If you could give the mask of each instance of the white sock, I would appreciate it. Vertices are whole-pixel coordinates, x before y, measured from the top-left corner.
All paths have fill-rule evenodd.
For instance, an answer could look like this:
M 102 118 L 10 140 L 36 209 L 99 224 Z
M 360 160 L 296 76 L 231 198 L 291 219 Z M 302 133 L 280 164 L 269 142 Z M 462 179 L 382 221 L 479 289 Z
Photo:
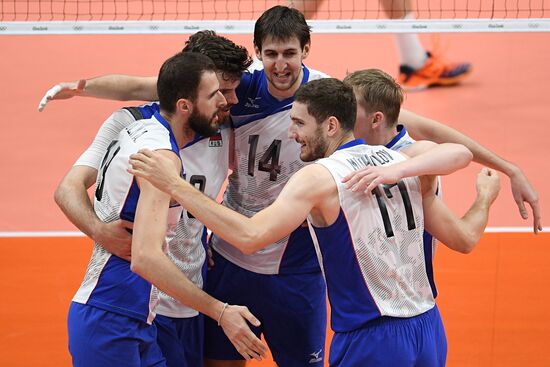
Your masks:
M 411 67 L 416 70 L 421 68 L 425 63 L 427 59 L 426 51 L 421 44 L 417 34 L 407 33 L 400 33 L 395 35 L 400 58 L 400 64 L 404 64 Z M 415 14 L 409 13 L 402 19 L 413 19 Z

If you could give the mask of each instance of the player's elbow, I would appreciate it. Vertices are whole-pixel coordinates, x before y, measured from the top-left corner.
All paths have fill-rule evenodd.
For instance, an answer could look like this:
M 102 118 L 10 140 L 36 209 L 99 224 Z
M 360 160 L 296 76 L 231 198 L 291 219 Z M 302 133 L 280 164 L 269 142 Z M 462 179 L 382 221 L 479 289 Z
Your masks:
M 65 199 L 66 199 L 69 188 L 66 186 L 68 186 L 65 180 L 63 180 L 57 187 L 54 193 L 54 200 L 57 205 L 62 209 L 64 208 L 65 204 Z
M 62 191 L 60 186 L 58 186 L 54 192 L 54 200 L 57 205 L 60 206 L 60 203 L 63 196 Z
M 463 145 L 459 144 L 455 144 L 456 156 L 457 165 L 461 168 L 465 167 L 471 162 L 473 158 L 473 154 L 472 153 L 468 148 Z
M 468 254 L 472 252 L 476 246 L 479 240 L 479 236 L 476 236 L 475 234 L 468 231 L 465 231 L 462 235 L 458 237 L 452 247 L 456 251 L 463 254 Z
M 136 250 L 132 250 L 132 254 L 130 266 L 131 271 L 139 275 L 144 278 L 147 278 L 147 271 L 151 266 L 151 258 L 143 251 Z
M 246 255 L 250 255 L 255 253 L 261 249 L 265 246 L 265 236 L 260 230 L 253 228 L 249 228 L 246 232 L 241 238 L 239 246 L 242 253 Z
M 472 252 L 475 247 L 475 244 L 477 243 L 466 243 L 468 244 L 463 244 L 456 250 L 460 253 L 464 254 L 468 254 Z

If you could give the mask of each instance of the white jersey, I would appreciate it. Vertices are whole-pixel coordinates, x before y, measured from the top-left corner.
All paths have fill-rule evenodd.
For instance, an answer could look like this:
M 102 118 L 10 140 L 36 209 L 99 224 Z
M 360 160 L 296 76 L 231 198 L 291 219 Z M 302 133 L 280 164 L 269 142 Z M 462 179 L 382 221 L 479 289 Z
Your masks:
M 219 134 L 209 138 L 199 137 L 180 150 L 179 154 L 184 167 L 186 180 L 193 184 L 211 198 L 215 199 L 220 191 L 227 175 L 229 156 L 230 128 L 222 128 Z M 171 241 L 168 248 L 168 255 L 171 259 L 195 285 L 202 288 L 204 283 L 205 259 L 206 255 L 202 237 L 204 226 L 184 210 L 176 228 L 176 235 Z M 75 165 L 83 165 L 98 169 L 102 158 L 110 142 L 117 137 L 119 132 L 137 119 L 147 118 L 159 111 L 159 103 L 151 103 L 145 105 L 120 109 L 111 115 L 102 126 L 91 146 L 84 152 Z M 198 312 L 180 303 L 164 293 L 160 291 L 160 302 L 156 309 L 158 314 L 170 317 L 184 318 L 195 316 Z
M 317 227 L 312 224 L 312 218 L 307 218 L 327 285 L 328 295 L 331 306 L 333 329 L 338 332 L 351 331 L 362 327 L 372 320 L 382 316 L 409 317 L 420 315 L 435 305 L 426 271 L 423 241 L 424 223 L 420 182 L 417 177 L 407 178 L 394 185 L 379 186 L 370 196 L 362 192 L 356 193 L 346 189 L 340 180 L 353 171 L 369 165 L 390 165 L 405 160 L 405 156 L 380 146 L 367 146 L 359 139 L 341 146 L 334 154 L 317 162 L 329 170 L 337 185 L 341 212 L 336 222 L 327 227 Z
M 268 93 L 267 80 L 263 69 L 243 75 L 237 94 L 240 102 L 230 110 L 234 129 L 235 148 L 234 167 L 224 197 L 224 205 L 246 216 L 250 217 L 273 203 L 290 177 L 306 164 L 299 159 L 300 147 L 295 141 L 288 139 L 288 129 L 291 123 L 290 112 L 294 97 L 279 101 Z M 214 234 L 211 245 L 224 257 L 238 266 L 257 273 L 268 274 L 310 272 L 319 270 L 313 247 L 306 228 L 298 228 L 295 232 L 260 251 L 254 254 L 246 255 L 230 244 Z M 308 69 L 304 66 L 303 83 L 328 76 L 317 71 Z M 289 242 L 297 242 L 289 246 Z
M 437 290 L 433 270 L 433 259 L 435 255 L 438 241 L 430 233 L 425 231 L 424 234 L 424 241 L 427 272 L 434 297 L 434 299 L 437 295 Z M 396 151 L 399 151 L 411 145 L 416 142 L 408 133 L 404 125 L 398 124 L 397 127 L 398 134 L 386 145 L 386 148 Z M 442 190 L 441 179 L 438 175 L 437 180 L 437 185 L 436 194 L 440 199 L 442 196 Z
M 152 150 L 172 150 L 177 156 L 178 148 L 168 123 L 159 114 L 155 114 L 151 119 L 135 122 L 121 131 L 117 139 L 111 142 L 99 168 L 94 199 L 94 211 L 102 222 L 109 222 L 119 219 L 134 221 L 140 190 L 133 175 L 127 173 L 129 156 L 144 148 Z M 103 249 L 100 244 L 95 243 L 93 253 L 83 282 L 73 299 L 74 302 L 83 303 L 151 323 L 155 315 L 155 308 L 159 300 L 159 291 L 145 280 L 131 271 L 129 262 L 112 255 Z M 164 249 L 175 236 L 176 226 L 183 210 L 179 205 L 173 205 L 169 210 Z

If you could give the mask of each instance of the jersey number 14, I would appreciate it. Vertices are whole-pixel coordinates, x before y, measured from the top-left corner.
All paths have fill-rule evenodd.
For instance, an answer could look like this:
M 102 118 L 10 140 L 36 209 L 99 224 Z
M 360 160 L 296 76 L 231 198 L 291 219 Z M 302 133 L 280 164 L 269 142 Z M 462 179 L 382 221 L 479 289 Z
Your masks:
M 277 176 L 280 172 L 281 168 L 279 164 L 279 159 L 281 147 L 281 140 L 275 139 L 270 145 L 264 154 L 263 154 L 258 163 L 258 170 L 261 171 L 270 173 L 269 177 L 270 181 L 276 181 Z M 250 146 L 249 148 L 248 165 L 248 175 L 254 176 L 254 172 L 257 148 L 259 137 L 259 135 L 250 135 L 248 142 Z

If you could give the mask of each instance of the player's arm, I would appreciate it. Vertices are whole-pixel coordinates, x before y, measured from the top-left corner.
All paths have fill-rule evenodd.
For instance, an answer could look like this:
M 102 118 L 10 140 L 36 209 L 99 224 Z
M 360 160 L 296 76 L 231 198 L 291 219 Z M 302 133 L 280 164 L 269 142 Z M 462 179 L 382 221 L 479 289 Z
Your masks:
M 247 359 L 255 358 L 260 360 L 265 354 L 265 347 L 262 343 L 251 331 L 246 323 L 246 319 L 257 327 L 261 323 L 250 313 L 246 307 L 236 306 L 228 306 L 204 292 L 189 280 L 166 255 L 162 249 L 167 227 L 167 217 L 170 200 L 170 196 L 156 188 L 144 179 L 136 178 L 140 189 L 140 195 L 137 206 L 132 244 L 132 251 L 131 270 L 150 282 L 182 303 L 216 320 L 241 355 Z M 177 176 L 179 160 L 172 152 L 160 150 L 156 152 L 166 158 L 172 172 Z
M 356 191 L 362 190 L 369 193 L 377 186 L 381 184 L 392 184 L 406 177 L 428 175 L 444 175 L 449 174 L 468 165 L 471 161 L 472 157 L 472 153 L 463 145 L 450 143 L 438 144 L 427 141 L 419 141 L 400 151 L 411 158 L 401 162 L 392 165 L 378 166 L 369 166 L 353 172 L 343 179 L 347 188 Z
M 87 189 L 92 186 L 97 175 L 97 170 L 91 167 L 85 166 L 73 166 L 62 180 L 55 191 L 54 198 L 56 203 L 70 221 L 81 231 L 96 242 L 100 244 L 109 252 L 119 257 L 129 260 L 130 256 L 131 236 L 127 229 L 132 227 L 131 223 L 120 219 L 109 223 L 105 223 L 98 218 L 88 195 Z
M 119 110 L 114 113 L 103 123 L 90 146 L 81 156 L 76 165 L 72 167 L 62 180 L 56 189 L 54 196 L 55 201 L 66 216 L 77 228 L 102 246 L 108 251 L 117 256 L 129 260 L 131 247 L 131 236 L 127 229 L 132 227 L 131 223 L 120 219 L 109 223 L 105 223 L 99 219 L 95 213 L 87 191 L 94 183 L 97 175 L 97 171 L 110 143 L 118 136 L 119 132 L 133 120 L 130 114 L 124 110 Z
M 313 207 L 326 193 L 334 183 L 326 169 L 317 165 L 309 165 L 293 175 L 273 204 L 249 218 L 217 203 L 206 196 L 168 169 L 168 162 L 156 152 L 142 150 L 139 154 L 132 155 L 130 161 L 132 168 L 129 172 L 137 176 L 145 178 L 158 188 L 168 193 L 208 228 L 225 240 L 247 254 L 253 253 L 282 238 L 290 233 L 302 224 Z
M 83 96 L 115 100 L 133 100 L 154 101 L 158 99 L 156 88 L 157 77 L 141 77 L 117 74 L 110 74 L 90 79 L 82 79 L 72 82 L 63 82 L 56 85 L 46 92 L 39 104 L 38 110 L 42 111 L 50 100 L 68 99 L 77 96 Z
M 484 167 L 477 176 L 476 184 L 477 196 L 473 204 L 462 218 L 457 218 L 455 214 L 448 209 L 441 199 L 434 194 L 436 182 L 435 177 L 431 176 L 425 176 L 421 178 L 422 186 L 424 221 L 425 227 L 427 231 L 444 244 L 451 249 L 466 254 L 472 251 L 484 232 L 488 221 L 490 207 L 496 198 L 500 189 L 500 180 L 496 171 Z
M 468 148 L 473 154 L 473 161 L 500 171 L 509 176 L 513 197 L 523 219 L 528 219 L 528 212 L 525 207 L 524 203 L 526 202 L 530 205 L 533 212 L 533 228 L 535 233 L 542 230 L 541 215 L 538 195 L 521 169 L 513 163 L 504 159 L 467 136 L 441 123 L 413 113 L 407 110 L 401 109 L 399 120 L 401 123 L 405 124 L 411 136 L 417 139 L 427 139 L 438 143 L 447 142 L 452 142 L 462 144 Z

